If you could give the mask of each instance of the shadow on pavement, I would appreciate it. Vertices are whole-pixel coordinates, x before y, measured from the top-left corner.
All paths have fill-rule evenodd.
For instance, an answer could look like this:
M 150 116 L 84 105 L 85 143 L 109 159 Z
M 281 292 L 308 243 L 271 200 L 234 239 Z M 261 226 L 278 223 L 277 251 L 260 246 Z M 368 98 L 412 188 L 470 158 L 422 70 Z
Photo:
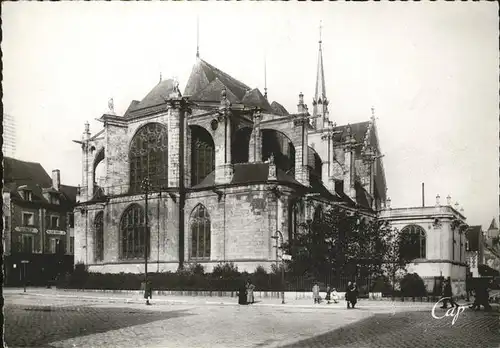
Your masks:
M 140 325 L 151 323 L 156 321 L 192 315 L 187 310 L 163 311 L 151 311 L 144 309 L 116 308 L 76 306 L 66 307 L 5 305 L 4 310 L 5 325 L 4 330 L 5 342 L 8 347 L 48 347 L 50 342 L 60 341 L 76 337 L 100 333 Z
M 281 348 L 331 347 L 395 347 L 399 348 L 438 347 L 498 347 L 500 343 L 500 335 L 499 316 L 494 314 L 471 312 L 458 318 L 454 325 L 451 325 L 452 318 L 445 318 L 441 320 L 433 319 L 429 311 L 420 311 L 416 312 L 391 314 L 377 314 L 371 317 L 332 331 L 287 345 L 281 346 Z

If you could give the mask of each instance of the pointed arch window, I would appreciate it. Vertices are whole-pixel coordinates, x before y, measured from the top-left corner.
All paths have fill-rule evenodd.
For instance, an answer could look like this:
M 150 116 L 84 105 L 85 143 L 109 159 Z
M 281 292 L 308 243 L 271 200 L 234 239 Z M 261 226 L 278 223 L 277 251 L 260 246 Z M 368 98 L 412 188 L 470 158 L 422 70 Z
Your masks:
M 94 220 L 95 236 L 95 260 L 98 261 L 102 261 L 104 257 L 104 242 L 103 217 L 103 213 L 102 211 L 97 213 Z
M 211 135 L 203 128 L 199 126 L 190 126 L 192 132 L 191 153 L 192 151 L 191 162 L 191 185 L 193 186 L 202 182 L 204 178 L 215 169 L 215 146 Z
M 120 223 L 120 259 L 137 259 L 144 258 L 145 245 L 150 243 L 149 234 L 145 236 L 146 232 L 145 227 L 145 218 L 144 209 L 137 204 L 133 204 L 126 209 L 121 218 Z
M 402 256 L 409 260 L 426 258 L 426 235 L 425 231 L 422 227 L 415 225 L 411 225 L 404 227 L 401 231 L 402 236 L 401 243 L 401 252 Z
M 200 204 L 193 211 L 190 218 L 190 232 L 191 236 L 190 257 L 192 259 L 203 259 L 208 260 L 210 259 L 211 243 L 211 223 L 209 215 L 205 207 Z
M 158 189 L 167 184 L 168 144 L 168 133 L 166 127 L 158 123 L 150 123 L 141 127 L 134 136 L 132 140 L 129 153 L 130 167 L 130 192 L 135 193 L 142 192 L 141 187 L 141 182 L 148 176 L 153 189 Z

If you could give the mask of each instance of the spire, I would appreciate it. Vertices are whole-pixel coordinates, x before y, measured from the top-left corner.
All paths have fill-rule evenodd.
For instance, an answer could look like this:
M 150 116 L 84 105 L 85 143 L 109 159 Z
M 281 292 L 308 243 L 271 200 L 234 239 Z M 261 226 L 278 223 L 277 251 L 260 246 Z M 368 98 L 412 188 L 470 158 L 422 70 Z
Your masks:
M 319 34 L 320 34 L 319 45 L 318 63 L 317 70 L 317 78 L 316 83 L 315 96 L 314 101 L 317 103 L 322 103 L 326 98 L 326 94 L 325 83 L 323 63 L 322 52 L 322 25 L 320 21 Z
M 197 17 L 197 37 L 196 35 L 197 41 L 197 46 L 196 57 L 199 58 L 199 17 Z
M 322 48 L 322 22 L 320 22 L 319 31 L 319 49 L 318 58 L 317 73 L 315 93 L 313 100 L 313 115 L 316 119 L 316 127 L 320 129 L 324 128 L 326 122 L 329 118 L 328 105 L 328 101 L 326 97 L 326 93 L 324 71 L 323 65 Z
M 265 80 L 264 93 L 265 91 L 264 96 L 267 100 L 267 75 L 266 60 L 266 56 L 264 56 L 264 78 Z

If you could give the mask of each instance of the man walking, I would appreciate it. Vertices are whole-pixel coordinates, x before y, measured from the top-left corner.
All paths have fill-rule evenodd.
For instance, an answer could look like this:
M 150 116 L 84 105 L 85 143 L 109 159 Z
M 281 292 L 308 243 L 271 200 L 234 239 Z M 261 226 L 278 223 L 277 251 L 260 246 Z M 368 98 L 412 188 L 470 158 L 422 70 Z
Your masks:
M 318 283 L 315 283 L 315 284 L 312 289 L 314 301 L 314 304 L 318 303 L 319 305 L 320 301 L 320 297 L 319 295 L 320 289 Z
M 448 306 L 448 301 L 452 307 L 454 306 L 458 307 L 458 305 L 453 299 L 451 283 L 451 278 L 449 277 L 445 280 L 444 284 L 443 295 L 443 299 L 442 306 L 439 308 L 446 309 Z

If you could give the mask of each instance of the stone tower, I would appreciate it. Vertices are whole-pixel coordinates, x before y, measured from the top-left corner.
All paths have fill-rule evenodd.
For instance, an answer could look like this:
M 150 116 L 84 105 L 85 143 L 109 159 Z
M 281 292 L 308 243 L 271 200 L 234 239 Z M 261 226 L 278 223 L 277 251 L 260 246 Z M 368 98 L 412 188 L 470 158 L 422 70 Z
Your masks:
M 320 26 L 320 32 L 319 47 L 318 60 L 315 93 L 312 104 L 313 104 L 313 115 L 315 127 L 318 129 L 323 129 L 328 126 L 329 117 L 328 106 L 329 102 L 326 96 L 325 80 L 324 73 L 322 53 L 321 24 Z

